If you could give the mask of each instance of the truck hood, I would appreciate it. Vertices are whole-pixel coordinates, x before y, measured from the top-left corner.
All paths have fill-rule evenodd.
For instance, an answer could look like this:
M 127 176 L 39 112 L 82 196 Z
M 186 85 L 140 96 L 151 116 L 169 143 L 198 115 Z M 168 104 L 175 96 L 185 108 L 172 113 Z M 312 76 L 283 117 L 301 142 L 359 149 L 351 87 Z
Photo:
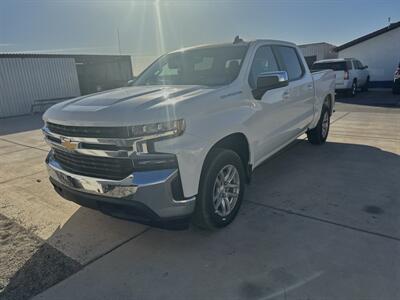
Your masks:
M 216 89 L 200 86 L 136 86 L 121 88 L 80 97 L 57 104 L 48 109 L 43 117 L 44 121 L 65 125 L 84 126 L 119 126 L 143 124 L 167 120 L 178 119 L 184 117 L 180 108 L 182 103 L 188 100 L 204 96 L 215 91 Z

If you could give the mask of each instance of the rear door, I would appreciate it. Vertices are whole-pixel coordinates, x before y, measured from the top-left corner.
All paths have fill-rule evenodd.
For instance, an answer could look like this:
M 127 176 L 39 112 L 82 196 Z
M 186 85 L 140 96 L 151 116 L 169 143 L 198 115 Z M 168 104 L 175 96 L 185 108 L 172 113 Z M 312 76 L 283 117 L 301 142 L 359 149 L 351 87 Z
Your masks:
M 284 99 L 287 108 L 286 111 L 287 128 L 288 138 L 292 138 L 300 133 L 309 125 L 313 118 L 314 112 L 314 105 L 315 99 L 313 81 L 311 74 L 305 66 L 298 51 L 295 47 L 285 46 L 274 46 L 274 50 L 277 54 L 280 65 L 287 71 L 289 79 L 289 86 L 287 98 Z

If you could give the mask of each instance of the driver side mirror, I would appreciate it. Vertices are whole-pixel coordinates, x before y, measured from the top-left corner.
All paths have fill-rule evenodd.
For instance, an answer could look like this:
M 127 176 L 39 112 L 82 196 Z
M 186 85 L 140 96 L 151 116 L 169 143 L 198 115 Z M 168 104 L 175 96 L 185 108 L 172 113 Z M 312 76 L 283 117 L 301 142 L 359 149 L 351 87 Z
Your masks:
M 363 69 L 368 69 L 368 66 L 366 64 L 364 67 L 363 65 Z
M 289 82 L 288 75 L 286 71 L 278 71 L 274 72 L 270 72 L 262 73 L 258 76 L 257 80 L 256 87 L 252 92 L 253 95 L 256 100 L 260 100 L 265 93 L 269 90 L 270 90 L 282 87 L 288 86 Z

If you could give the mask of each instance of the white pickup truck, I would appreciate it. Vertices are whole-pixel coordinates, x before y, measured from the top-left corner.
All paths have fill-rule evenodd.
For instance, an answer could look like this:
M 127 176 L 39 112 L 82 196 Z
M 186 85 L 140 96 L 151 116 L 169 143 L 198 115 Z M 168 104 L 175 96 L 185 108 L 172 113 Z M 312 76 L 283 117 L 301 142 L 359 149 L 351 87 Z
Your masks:
M 235 217 L 241 205 L 246 185 L 250 180 L 253 170 L 269 157 L 306 132 L 311 144 L 322 144 L 326 140 L 335 101 L 335 74 L 329 70 L 311 74 L 299 49 L 293 43 L 271 40 L 259 40 L 247 42 L 237 40 L 231 44 L 206 45 L 179 50 L 163 56 L 150 65 L 130 86 L 80 97 L 52 106 L 44 115 L 45 125 L 43 129 L 46 141 L 52 146 L 46 161 L 51 182 L 62 197 L 111 215 L 158 226 L 187 226 L 190 220 L 202 228 L 211 229 L 227 226 Z

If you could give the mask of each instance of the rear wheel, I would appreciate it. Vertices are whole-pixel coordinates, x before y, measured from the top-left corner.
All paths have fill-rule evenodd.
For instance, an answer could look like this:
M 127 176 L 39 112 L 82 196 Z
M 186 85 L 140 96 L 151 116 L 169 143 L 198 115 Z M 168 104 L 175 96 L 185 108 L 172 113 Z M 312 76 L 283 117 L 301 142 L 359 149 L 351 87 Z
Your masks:
M 196 206 L 193 220 L 194 224 L 201 228 L 210 230 L 227 226 L 234 220 L 239 210 L 242 200 L 245 187 L 245 181 L 246 179 L 243 164 L 237 153 L 231 150 L 217 148 L 211 152 L 205 164 L 199 188 L 199 194 L 196 202 Z
M 398 95 L 396 94 L 400 94 L 400 84 L 399 80 L 396 80 L 393 85 L 392 89 L 392 93 Z
M 320 119 L 316 127 L 312 129 L 307 131 L 307 136 L 310 143 L 315 145 L 319 145 L 325 143 L 326 140 L 329 132 L 330 124 L 330 110 L 328 105 L 324 104 L 322 110 Z
M 357 85 L 357 81 L 353 81 L 351 88 L 349 92 L 349 93 L 351 97 L 355 97 L 357 94 L 357 90 L 358 86 Z
M 370 78 L 368 77 L 365 84 L 362 88 L 363 93 L 364 92 L 367 92 L 369 88 L 369 86 Z

